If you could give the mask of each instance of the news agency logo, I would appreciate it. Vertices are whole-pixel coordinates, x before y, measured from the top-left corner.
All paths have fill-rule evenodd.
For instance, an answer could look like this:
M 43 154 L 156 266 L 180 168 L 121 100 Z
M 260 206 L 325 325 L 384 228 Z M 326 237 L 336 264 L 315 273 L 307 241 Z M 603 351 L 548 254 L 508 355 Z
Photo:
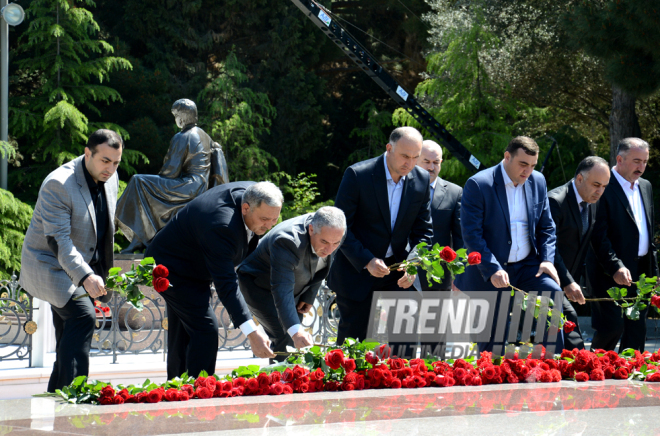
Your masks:
M 523 295 L 517 292 L 512 298 L 510 290 L 480 292 L 424 292 L 404 291 L 375 293 L 372 303 L 367 337 L 392 346 L 392 355 L 407 356 L 405 347 L 421 349 L 421 358 L 429 354 L 442 358 L 464 358 L 471 355 L 478 356 L 479 350 L 492 349 L 493 357 L 500 356 L 512 358 L 516 344 L 532 344 L 521 347 L 521 358 L 529 354 L 534 358 L 541 358 L 542 344 L 546 349 L 546 357 L 554 354 L 559 332 L 558 328 L 561 306 L 552 311 L 551 320 L 547 317 L 552 292 L 530 293 L 530 302 L 539 301 L 538 307 L 530 304 L 530 310 L 524 310 Z M 469 343 L 477 343 L 479 347 L 470 347 Z M 539 319 L 533 319 L 536 311 Z

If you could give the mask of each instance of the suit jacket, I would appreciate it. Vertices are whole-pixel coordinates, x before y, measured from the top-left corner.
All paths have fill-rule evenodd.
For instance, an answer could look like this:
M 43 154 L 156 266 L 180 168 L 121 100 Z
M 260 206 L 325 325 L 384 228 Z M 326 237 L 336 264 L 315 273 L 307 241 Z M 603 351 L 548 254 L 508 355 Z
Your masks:
M 650 182 L 644 179 L 639 178 L 639 187 L 646 216 L 647 228 L 650 237 L 649 246 L 649 264 L 643 266 L 643 271 L 638 271 L 638 257 L 639 233 L 630 204 L 616 176 L 612 173 L 609 184 L 599 201 L 598 211 L 594 228 L 591 238 L 593 250 L 587 257 L 587 272 L 595 297 L 607 297 L 606 291 L 613 286 L 619 287 L 612 277 L 618 269 L 625 267 L 629 269 L 633 280 L 637 280 L 640 273 L 645 273 L 649 276 L 658 276 L 657 249 L 653 242 L 654 216 L 652 186 Z
M 440 178 L 436 178 L 436 186 L 431 205 L 433 232 L 432 245 L 437 243 L 441 246 L 449 246 L 456 250 L 463 248 L 460 213 L 461 204 L 461 200 L 463 189 L 457 185 L 446 181 Z M 445 275 L 442 283 L 433 282 L 430 288 L 427 281 L 424 270 L 420 270 L 420 282 L 423 291 L 436 290 L 449 290 L 451 287 L 450 275 L 448 270 L 445 266 Z
M 347 230 L 344 242 L 338 251 L 328 277 L 328 286 L 339 295 L 355 301 L 363 301 L 369 293 L 375 279 L 365 267 L 375 257 L 383 260 L 391 243 L 395 262 L 404 261 L 412 249 L 420 242 L 431 243 L 432 227 L 430 209 L 430 189 L 428 172 L 416 166 L 407 176 L 403 186 L 400 206 L 394 228 L 391 227 L 386 176 L 384 165 L 385 156 L 381 156 L 354 164 L 346 170 L 338 191 L 335 206 L 343 210 L 346 216 Z
M 173 277 L 172 282 L 178 279 L 182 281 L 213 283 L 220 300 L 227 310 L 235 327 L 252 318 L 243 297 L 239 292 L 235 269 L 248 255 L 248 247 L 247 233 L 241 211 L 242 196 L 247 187 L 255 182 L 233 182 L 210 189 L 187 204 L 155 237 L 146 252 L 146 256 L 154 257 L 156 262 L 167 267 Z M 187 292 L 185 288 L 175 286 L 164 291 L 170 293 Z
M 96 218 L 94 205 L 82 167 L 84 156 L 80 156 L 50 173 L 41 185 L 31 222 L 25 237 L 22 250 L 20 285 L 33 296 L 48 302 L 56 307 L 63 307 L 69 300 L 82 279 L 93 271 L 89 264 L 97 245 Z M 108 207 L 108 227 L 106 231 L 104 261 L 103 270 L 105 279 L 113 261 L 114 216 L 118 189 L 118 177 L 116 173 L 103 185 Z
M 553 221 L 555 222 L 557 239 L 554 265 L 557 270 L 562 288 L 580 280 L 587 253 L 590 246 L 590 240 L 596 220 L 597 208 L 598 203 L 586 205 L 589 209 L 589 223 L 586 232 L 582 237 L 582 220 L 573 185 L 573 179 L 567 183 L 550 191 L 548 195 Z
M 319 258 L 313 253 L 308 228 L 314 214 L 307 214 L 284 221 L 277 225 L 263 237 L 255 251 L 247 257 L 239 267 L 238 272 L 242 284 L 247 284 L 246 288 L 241 289 L 244 294 L 251 294 L 245 299 L 258 303 L 258 298 L 249 298 L 254 292 L 254 297 L 258 297 L 265 291 L 271 293 L 281 322 L 285 329 L 300 323 L 296 307 L 297 303 L 303 301 L 312 305 L 322 282 L 327 276 L 333 255 L 327 257 L 328 263 L 326 267 L 316 273 Z
M 464 273 L 457 277 L 456 285 L 459 289 L 472 291 L 493 289 L 489 286 L 484 286 L 493 274 L 507 265 L 512 242 L 507 194 L 502 174 L 503 166 L 499 164 L 470 177 L 464 188 L 461 206 L 461 225 L 464 244 L 469 252 L 479 252 L 481 256 L 481 265 L 467 267 Z M 539 263 L 545 261 L 553 262 L 555 255 L 555 228 L 550 211 L 545 180 L 541 173 L 534 171 L 523 185 L 526 202 L 531 254 Z

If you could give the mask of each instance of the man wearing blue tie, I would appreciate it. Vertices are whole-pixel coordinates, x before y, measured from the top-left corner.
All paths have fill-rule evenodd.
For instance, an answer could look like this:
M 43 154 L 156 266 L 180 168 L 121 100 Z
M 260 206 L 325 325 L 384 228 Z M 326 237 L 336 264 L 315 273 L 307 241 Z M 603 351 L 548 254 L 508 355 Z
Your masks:
M 469 253 L 475 251 L 481 253 L 481 264 L 470 268 L 456 278 L 456 288 L 467 291 L 500 291 L 496 308 L 495 321 L 499 312 L 500 300 L 509 301 L 503 294 L 508 294 L 510 285 L 526 291 L 552 292 L 552 299 L 558 303 L 555 308 L 561 310 L 563 296 L 554 264 L 556 235 L 548 200 L 546 184 L 543 174 L 533 171 L 538 160 L 539 148 L 535 141 L 529 137 L 519 136 L 511 140 L 506 149 L 502 162 L 473 176 L 467 181 L 463 191 L 461 211 L 461 227 L 464 244 Z M 493 346 L 496 342 L 501 343 L 508 337 L 508 330 L 502 339 L 492 336 L 489 342 L 479 344 L 480 351 L 493 351 Z M 548 352 L 560 352 L 562 348 L 562 335 L 558 334 L 556 348 Z M 537 334 L 546 329 L 539 327 Z M 494 332 L 497 322 L 493 322 Z M 543 344 L 549 345 L 546 338 Z

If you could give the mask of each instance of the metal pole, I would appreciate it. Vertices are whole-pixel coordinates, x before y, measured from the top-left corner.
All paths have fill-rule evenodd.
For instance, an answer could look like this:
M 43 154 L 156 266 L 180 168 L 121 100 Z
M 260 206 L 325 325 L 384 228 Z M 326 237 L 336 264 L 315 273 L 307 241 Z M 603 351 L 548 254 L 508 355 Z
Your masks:
M 0 87 L 0 141 L 8 142 L 8 68 L 9 58 L 8 23 L 2 18 L 0 18 L 0 78 L 1 82 Z M 7 190 L 7 182 L 8 162 L 6 152 L 0 159 L 0 188 Z M 8 0 L 0 0 L 0 9 L 4 8 L 8 4 Z

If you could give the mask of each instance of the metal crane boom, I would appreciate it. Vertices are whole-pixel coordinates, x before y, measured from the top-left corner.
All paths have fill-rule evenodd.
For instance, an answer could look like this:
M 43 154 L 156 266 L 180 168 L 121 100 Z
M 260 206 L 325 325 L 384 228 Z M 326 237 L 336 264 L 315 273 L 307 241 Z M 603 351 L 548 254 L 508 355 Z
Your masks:
M 399 84 L 368 52 L 351 34 L 331 17 L 329 12 L 321 5 L 312 0 L 291 0 L 309 19 L 370 77 L 400 105 L 405 109 L 467 168 L 473 173 L 481 170 L 481 162 L 427 111 L 420 105 L 418 101 Z

